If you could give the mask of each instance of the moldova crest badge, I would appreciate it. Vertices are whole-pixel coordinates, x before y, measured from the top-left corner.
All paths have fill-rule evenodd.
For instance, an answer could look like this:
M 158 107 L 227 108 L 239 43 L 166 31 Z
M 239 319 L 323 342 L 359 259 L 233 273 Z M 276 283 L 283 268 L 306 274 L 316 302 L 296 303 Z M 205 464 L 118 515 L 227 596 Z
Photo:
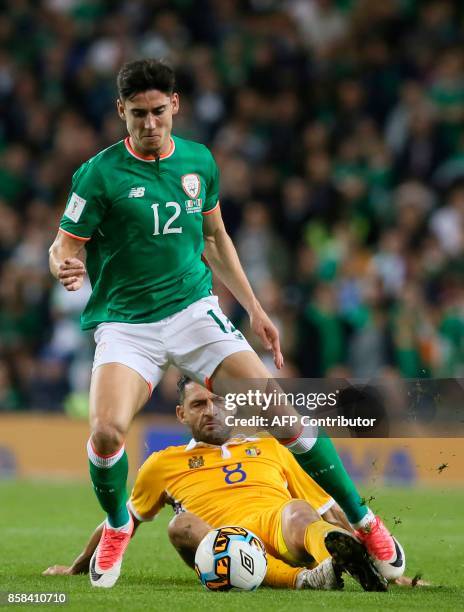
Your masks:
M 188 462 L 189 466 L 189 469 L 195 469 L 200 468 L 204 466 L 204 460 L 203 456 L 194 456 L 190 458 L 189 458 Z

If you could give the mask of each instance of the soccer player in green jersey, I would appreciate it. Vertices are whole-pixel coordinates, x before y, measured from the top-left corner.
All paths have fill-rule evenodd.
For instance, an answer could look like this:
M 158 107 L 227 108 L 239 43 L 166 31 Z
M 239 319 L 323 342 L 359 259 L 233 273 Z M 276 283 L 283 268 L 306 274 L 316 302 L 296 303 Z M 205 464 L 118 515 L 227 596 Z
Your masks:
M 90 565 L 91 584 L 110 588 L 116 581 L 134 525 L 126 508 L 128 463 L 124 445 L 125 436 L 136 413 L 141 409 L 171 363 L 186 375 L 221 394 L 231 379 L 270 379 L 270 374 L 240 332 L 225 318 L 211 289 L 211 268 L 248 312 L 252 328 L 267 349 L 272 350 L 277 369 L 283 365 L 278 332 L 257 300 L 241 266 L 235 248 L 224 227 L 220 211 L 218 168 L 207 147 L 172 135 L 172 122 L 180 107 L 172 69 L 156 60 L 141 60 L 125 64 L 119 72 L 117 109 L 128 130 L 128 137 L 96 155 L 77 169 L 56 239 L 50 249 L 50 271 L 68 291 L 79 291 L 88 272 L 93 291 L 82 316 L 82 328 L 95 330 L 96 349 L 90 391 L 90 438 L 87 446 L 92 483 L 100 503 L 109 517 Z M 388 577 L 394 578 L 402 554 L 397 544 L 379 518 L 363 503 L 328 436 L 289 428 L 286 444 L 303 468 L 340 504 L 379 568 Z M 275 414 L 296 414 L 291 406 L 270 407 Z

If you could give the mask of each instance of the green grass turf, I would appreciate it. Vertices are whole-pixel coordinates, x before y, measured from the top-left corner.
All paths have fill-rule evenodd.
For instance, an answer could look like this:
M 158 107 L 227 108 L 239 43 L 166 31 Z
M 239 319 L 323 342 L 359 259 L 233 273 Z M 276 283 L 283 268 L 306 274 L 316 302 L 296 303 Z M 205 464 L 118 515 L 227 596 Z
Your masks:
M 411 576 L 420 573 L 434 585 L 426 588 L 391 587 L 388 593 L 365 593 L 350 579 L 345 579 L 346 587 L 344 592 L 300 592 L 263 588 L 253 593 L 210 593 L 203 589 L 192 571 L 183 564 L 169 544 L 166 535 L 166 525 L 171 515 L 169 508 L 154 522 L 142 527 L 126 553 L 122 576 L 116 586 L 110 590 L 91 589 L 87 576 L 67 577 L 42 577 L 39 573 L 49 565 L 69 563 L 80 550 L 90 532 L 102 517 L 89 485 L 65 483 L 0 481 L 0 523 L 3 530 L 0 547 L 0 591 L 31 592 L 67 592 L 69 603 L 60 607 L 69 610 L 164 610 L 188 612 L 210 609 L 214 612 L 269 610 L 275 611 L 318 610 L 451 610 L 464 609 L 464 545 L 463 524 L 464 492 L 455 490 L 383 489 L 374 492 L 375 498 L 370 505 L 384 517 L 404 546 L 408 559 L 407 573 Z M 46 606 L 18 606 L 14 609 L 41 608 Z

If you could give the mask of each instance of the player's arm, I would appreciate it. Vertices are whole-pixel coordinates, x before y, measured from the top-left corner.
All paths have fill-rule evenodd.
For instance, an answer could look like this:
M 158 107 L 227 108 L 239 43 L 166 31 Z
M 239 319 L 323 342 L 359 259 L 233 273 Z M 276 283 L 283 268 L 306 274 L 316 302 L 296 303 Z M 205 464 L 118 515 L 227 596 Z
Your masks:
M 327 522 L 339 527 L 341 527 L 346 530 L 354 533 L 354 529 L 349 522 L 345 514 L 338 504 L 334 503 L 332 506 L 321 515 L 323 519 Z
M 90 161 L 83 164 L 74 174 L 71 189 L 63 215 L 60 221 L 58 233 L 49 251 L 49 260 L 51 272 L 68 291 L 75 291 L 81 288 L 86 271 L 84 261 L 84 246 L 92 237 L 102 222 L 108 209 L 109 203 L 106 183 L 96 161 Z
M 204 254 L 213 271 L 226 286 L 249 314 L 251 327 L 261 340 L 266 349 L 272 350 L 276 367 L 280 369 L 284 363 L 280 348 L 279 333 L 256 298 L 239 260 L 238 255 L 232 241 L 225 228 L 219 205 L 211 211 L 204 215 L 203 224 L 203 230 L 205 246 Z
M 49 264 L 52 275 L 69 291 L 77 291 L 82 285 L 86 271 L 84 261 L 84 251 L 85 241 L 79 238 L 72 236 L 60 229 L 54 241 L 49 250 Z
M 97 547 L 101 537 L 104 523 L 102 522 L 91 535 L 83 550 L 76 558 L 70 566 L 58 565 L 49 566 L 41 575 L 75 575 L 88 573 L 90 561 L 94 552 Z M 131 537 L 133 537 L 140 523 L 133 515 L 134 525 L 134 529 Z

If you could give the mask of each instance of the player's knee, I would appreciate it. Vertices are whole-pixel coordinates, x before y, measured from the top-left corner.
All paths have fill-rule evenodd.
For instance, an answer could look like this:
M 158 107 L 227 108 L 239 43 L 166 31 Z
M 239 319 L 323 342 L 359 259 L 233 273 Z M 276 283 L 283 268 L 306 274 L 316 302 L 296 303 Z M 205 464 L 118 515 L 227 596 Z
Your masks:
M 175 516 L 170 522 L 168 526 L 168 533 L 170 540 L 173 545 L 179 552 L 184 551 L 193 551 L 193 554 L 203 538 L 212 528 L 211 526 L 195 514 L 188 512 L 182 512 Z
M 178 549 L 182 548 L 186 548 L 193 545 L 193 540 L 195 540 L 192 522 L 192 514 L 187 512 L 182 512 L 182 513 L 175 515 L 168 524 L 168 536 L 173 546 Z
M 91 437 L 93 446 L 96 452 L 103 455 L 110 454 L 119 450 L 124 443 L 125 436 L 123 431 L 115 425 L 101 422 L 97 422 L 93 425 Z
M 320 519 L 319 515 L 308 503 L 301 501 L 296 501 L 287 505 L 284 510 L 282 518 L 282 524 L 284 536 L 287 546 L 295 553 L 305 553 L 305 545 L 304 543 L 306 530 L 309 524 Z

